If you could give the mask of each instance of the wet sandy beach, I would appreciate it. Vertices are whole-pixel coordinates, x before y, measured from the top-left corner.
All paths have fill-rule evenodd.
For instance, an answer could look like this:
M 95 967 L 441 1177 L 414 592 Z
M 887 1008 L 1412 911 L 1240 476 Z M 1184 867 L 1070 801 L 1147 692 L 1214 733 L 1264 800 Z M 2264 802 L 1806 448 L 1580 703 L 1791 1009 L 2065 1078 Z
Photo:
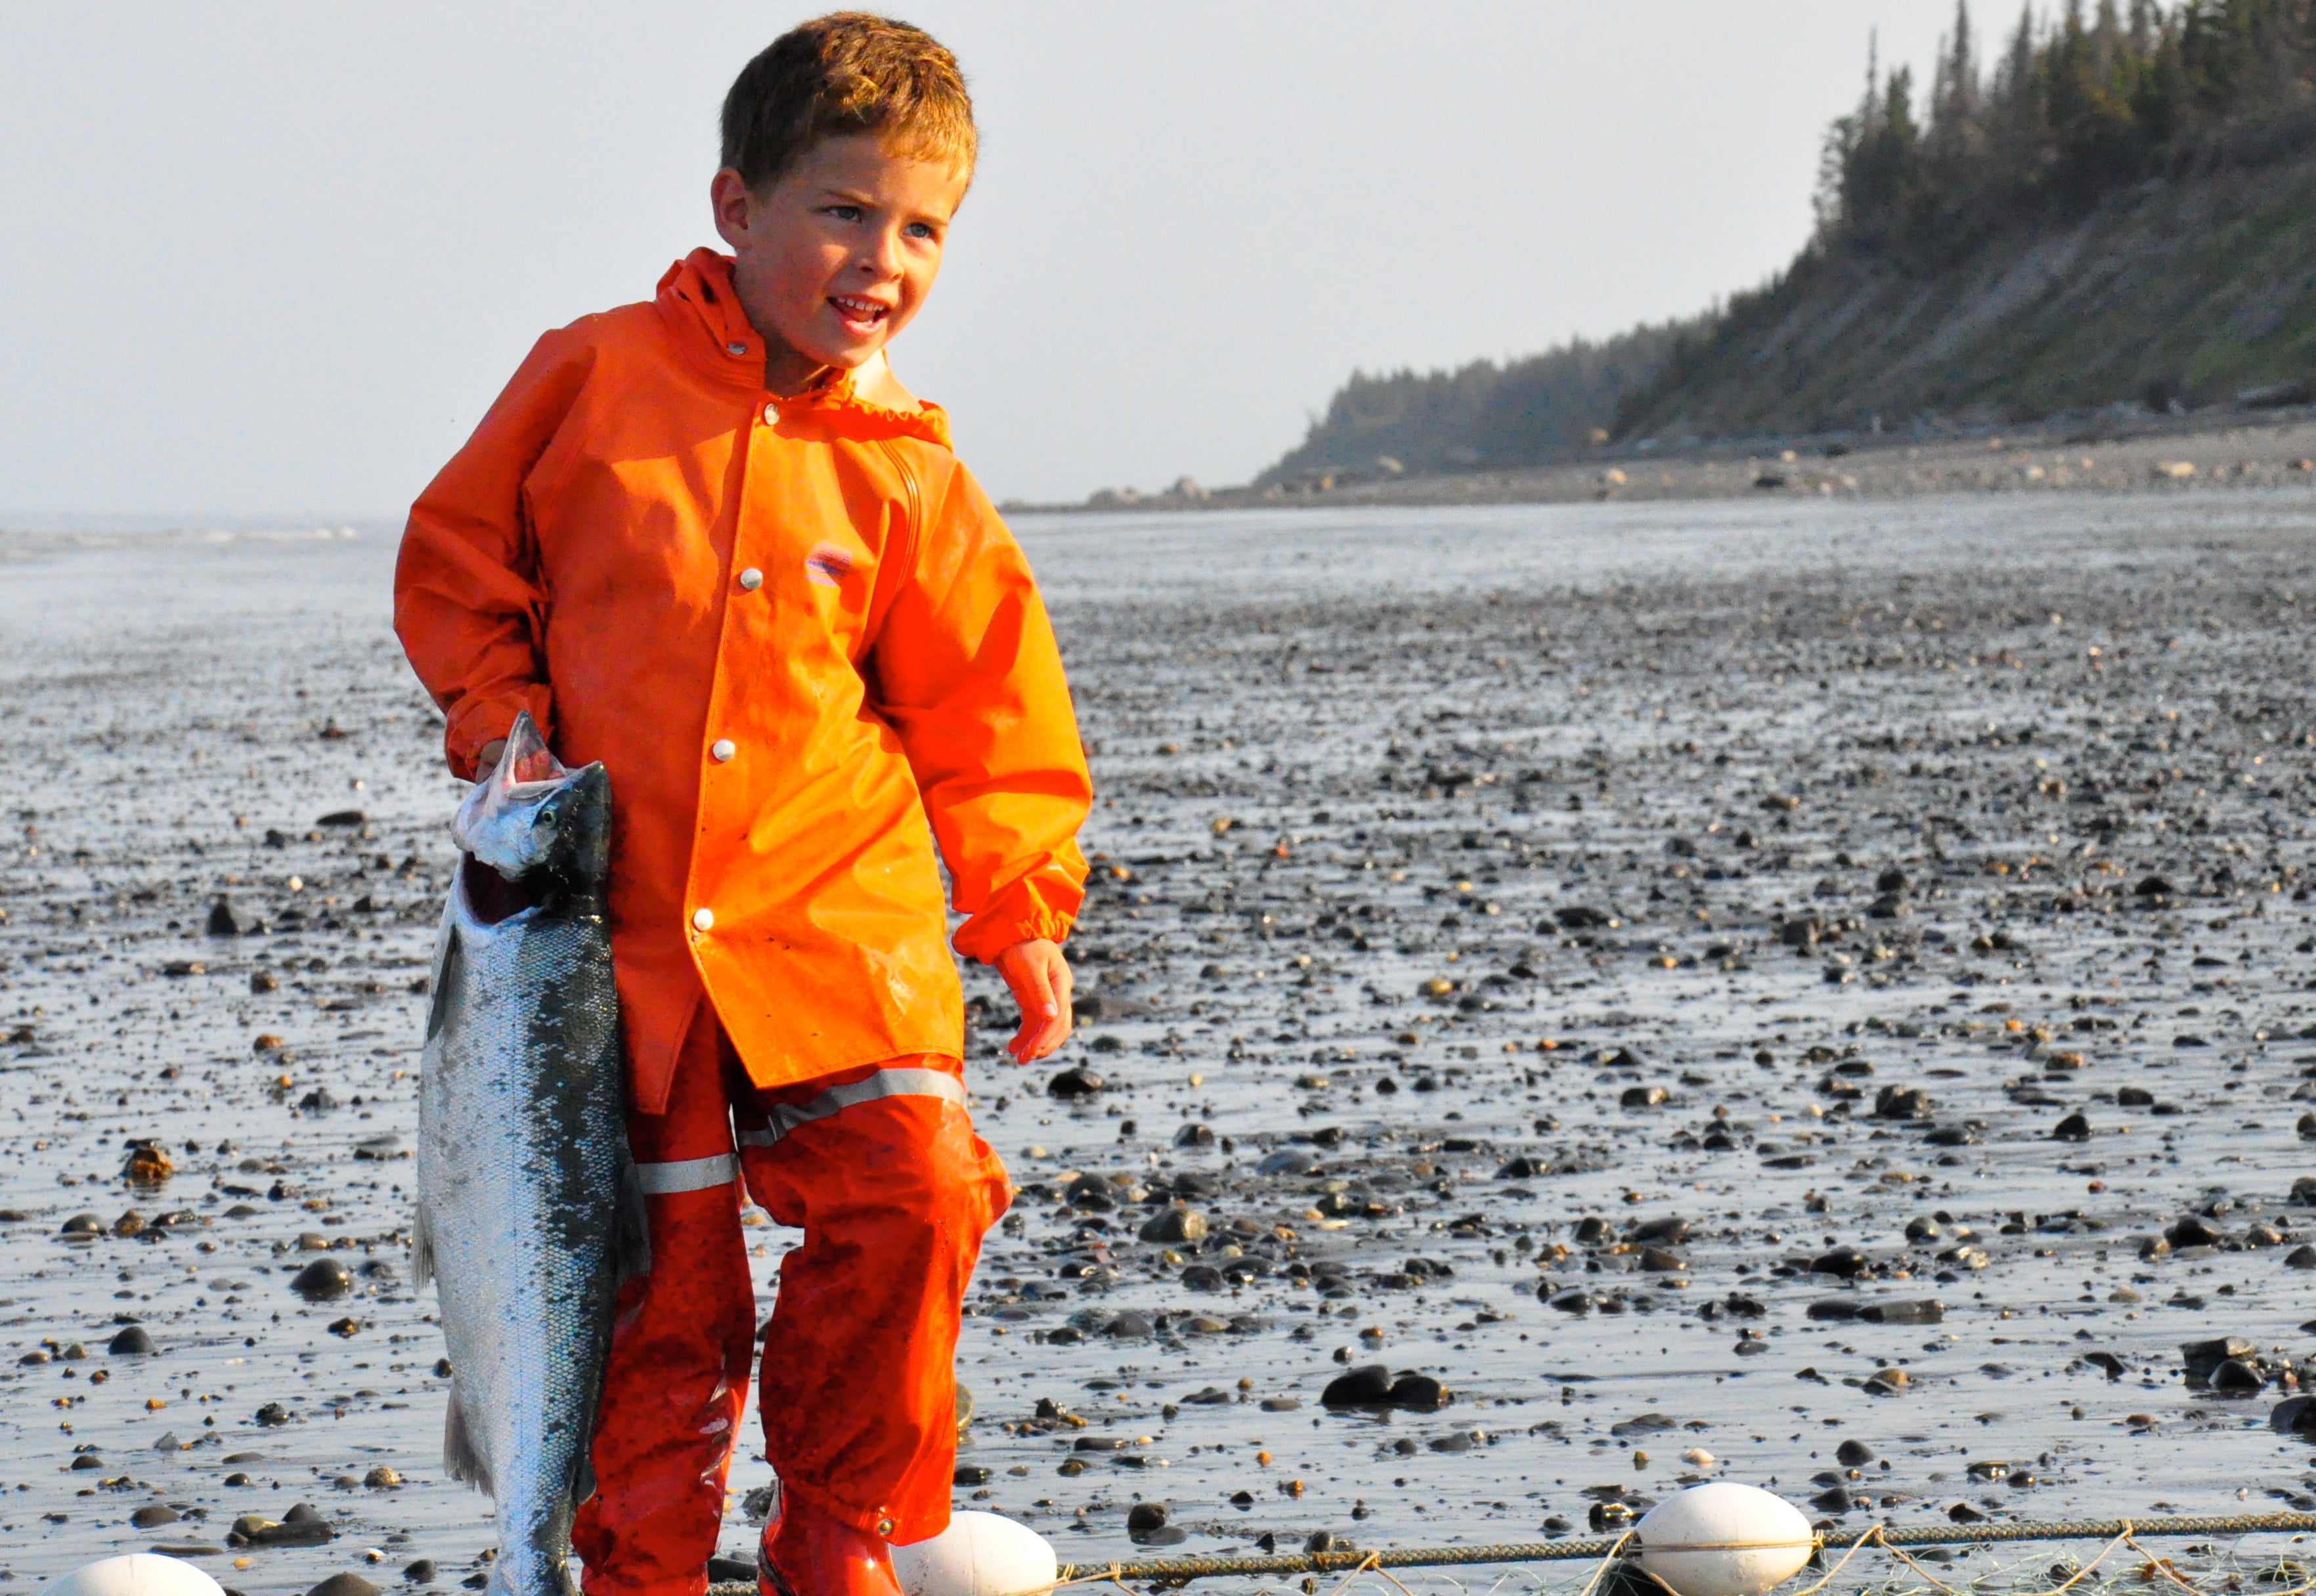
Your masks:
M 2258 1511 L 2316 1504 L 2316 1457 L 2267 1421 L 2316 1370 L 2314 1172 L 2316 871 L 2307 492 L 1817 499 L 1025 519 L 1020 528 L 1056 613 L 1101 795 L 1085 840 L 1098 875 L 1077 940 L 1084 1024 L 1064 1058 L 1026 1073 L 1002 1060 L 1002 992 L 970 1046 L 975 1117 L 1022 1188 L 975 1281 L 958 1368 L 976 1396 L 956 1499 L 1025 1518 L 1074 1563 L 1130 1554 L 1129 1509 L 1180 1552 L 1581 1536 L 1693 1477 L 1765 1484 L 1833 1522 Z M 391 533 L 0 536 L 1 1068 L 10 1110 L 0 1193 L 0 1565 L 19 1588 L 115 1549 L 176 1547 L 250 1596 L 353 1571 L 391 1587 L 422 1560 L 438 1590 L 477 1576 L 488 1503 L 441 1474 L 441 1337 L 407 1280 L 407 1201 L 424 963 L 451 857 L 438 725 L 387 631 Z M 1367 1366 L 1437 1379 L 1451 1399 L 1328 1408 L 1328 1382 Z M 228 1546 L 236 1520 L 304 1505 L 332 1530 L 325 1544 Z M 740 1462 L 724 1545 L 748 1550 L 762 1462 Z M 2244 1340 L 2216 1382 L 2185 1378 L 2182 1343 Z M 345 1292 L 309 1301 L 291 1286 L 319 1258 L 344 1265 Z M 141 1138 L 174 1167 L 157 1186 L 122 1179 Z M 750 1231 L 766 1295 L 788 1233 Z M 157 1352 L 106 1352 L 134 1324 Z

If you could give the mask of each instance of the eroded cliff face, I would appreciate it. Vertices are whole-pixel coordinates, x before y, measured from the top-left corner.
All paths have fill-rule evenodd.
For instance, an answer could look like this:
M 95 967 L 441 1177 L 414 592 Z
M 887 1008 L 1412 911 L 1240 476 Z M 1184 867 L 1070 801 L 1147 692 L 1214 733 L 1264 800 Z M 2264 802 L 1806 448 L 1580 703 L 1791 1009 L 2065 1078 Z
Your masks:
M 1724 319 L 1621 408 L 1617 430 L 1622 438 L 1819 432 L 1909 425 L 1917 418 L 2018 420 L 2126 402 L 2208 403 L 2260 386 L 2316 381 L 2316 157 L 2285 164 L 2150 182 L 2074 217 L 2059 215 L 1997 235 L 1945 270 L 1910 270 L 1888 259 L 1809 251 L 1768 290 L 1740 298 Z

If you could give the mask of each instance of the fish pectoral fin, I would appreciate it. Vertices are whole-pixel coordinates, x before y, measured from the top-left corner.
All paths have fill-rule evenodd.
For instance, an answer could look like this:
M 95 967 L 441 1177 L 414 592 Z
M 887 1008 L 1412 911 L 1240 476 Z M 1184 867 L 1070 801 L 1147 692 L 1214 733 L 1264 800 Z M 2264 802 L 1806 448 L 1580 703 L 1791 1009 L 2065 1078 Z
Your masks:
M 423 1290 L 433 1280 L 435 1272 L 435 1252 L 429 1210 L 422 1201 L 416 1207 L 414 1222 L 412 1264 L 415 1290 Z
M 486 1494 L 494 1495 L 494 1486 L 487 1464 L 474 1442 L 466 1420 L 455 1376 L 449 1388 L 443 1445 L 443 1465 L 452 1478 L 471 1485 Z
M 650 1240 L 647 1203 L 638 1170 L 631 1159 L 622 1164 L 614 1230 L 614 1272 L 619 1285 L 650 1275 L 652 1269 L 652 1251 Z

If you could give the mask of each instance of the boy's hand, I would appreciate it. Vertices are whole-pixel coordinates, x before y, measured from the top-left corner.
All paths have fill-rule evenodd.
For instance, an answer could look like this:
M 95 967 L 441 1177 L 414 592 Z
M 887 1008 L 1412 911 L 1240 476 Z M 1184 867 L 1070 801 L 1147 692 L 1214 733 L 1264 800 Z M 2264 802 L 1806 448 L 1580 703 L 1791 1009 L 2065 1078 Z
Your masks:
M 1007 1044 L 1017 1063 L 1025 1065 L 1052 1054 L 1067 1038 L 1073 1026 L 1072 996 L 1073 974 L 1060 946 L 1049 939 L 1031 939 L 1016 944 L 1000 954 L 995 966 L 1007 983 L 1022 1015 L 1018 1033 Z
M 477 780 L 486 778 L 496 767 L 503 753 L 506 739 L 494 739 L 483 746 L 477 756 L 476 764 Z

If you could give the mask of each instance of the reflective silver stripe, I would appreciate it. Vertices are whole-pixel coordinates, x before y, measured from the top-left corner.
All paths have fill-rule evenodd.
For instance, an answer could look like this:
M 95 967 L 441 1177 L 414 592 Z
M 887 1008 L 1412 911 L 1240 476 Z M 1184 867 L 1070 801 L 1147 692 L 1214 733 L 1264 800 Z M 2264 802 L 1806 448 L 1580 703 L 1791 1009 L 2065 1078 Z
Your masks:
M 727 1153 L 690 1159 L 659 1163 L 642 1163 L 637 1166 L 639 1183 L 646 1195 L 667 1195 L 709 1189 L 732 1183 L 737 1175 L 737 1163 L 735 1155 Z
M 881 1069 L 858 1082 L 837 1086 L 802 1104 L 775 1104 L 769 1112 L 770 1123 L 764 1128 L 742 1130 L 736 1139 L 744 1147 L 770 1147 L 804 1124 L 832 1117 L 845 1107 L 885 1098 L 902 1096 L 926 1096 L 944 1099 L 963 1109 L 967 1097 L 960 1080 L 944 1071 L 922 1068 Z

